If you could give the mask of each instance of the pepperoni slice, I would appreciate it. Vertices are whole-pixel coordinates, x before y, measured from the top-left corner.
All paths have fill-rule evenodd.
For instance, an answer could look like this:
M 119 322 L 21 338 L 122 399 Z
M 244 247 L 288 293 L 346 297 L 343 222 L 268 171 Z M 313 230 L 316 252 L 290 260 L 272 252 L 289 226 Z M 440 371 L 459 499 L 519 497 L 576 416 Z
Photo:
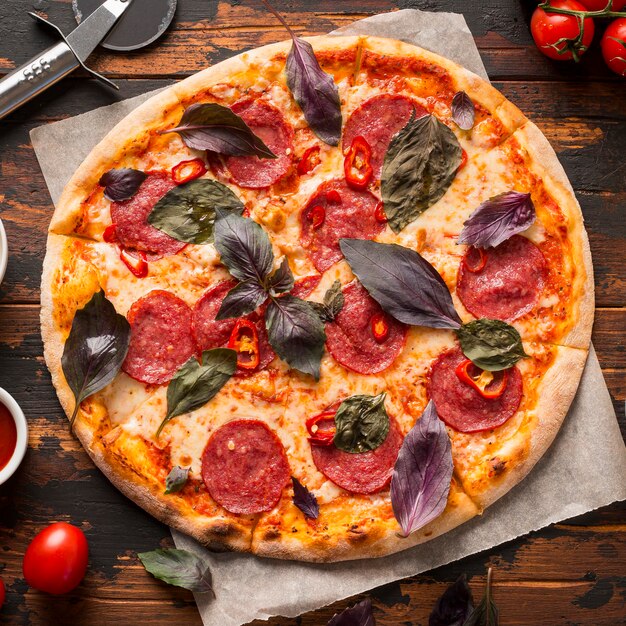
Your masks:
M 334 359 L 346 368 L 361 374 L 373 374 L 388 368 L 403 349 L 407 330 L 406 326 L 383 312 L 379 304 L 371 297 L 360 283 L 354 281 L 343 289 L 344 306 L 333 322 L 326 325 L 327 346 Z M 383 339 L 375 337 L 375 326 L 371 320 L 383 320 L 386 324 L 387 331 Z
M 384 158 L 391 140 L 409 121 L 413 112 L 418 118 L 427 114 L 426 110 L 412 99 L 404 96 L 387 94 L 376 96 L 367 100 L 356 109 L 350 116 L 345 126 L 342 144 L 344 151 L 350 147 L 355 137 L 362 135 L 370 146 L 372 151 L 370 162 L 373 168 L 373 178 L 380 178 Z
M 482 250 L 483 258 L 478 259 L 478 251 L 474 248 L 469 248 L 460 264 L 457 283 L 457 294 L 468 311 L 477 317 L 486 317 L 509 321 L 515 320 L 534 308 L 544 287 L 547 275 L 547 264 L 541 251 L 528 239 L 522 236 L 516 235 L 494 248 Z
M 266 424 L 258 420 L 241 420 L 228 422 L 213 433 L 203 452 L 202 459 L 202 478 L 212 498 L 232 514 L 252 514 L 269 511 L 278 503 L 284 488 L 290 479 L 291 471 L 282 443 Z
M 215 318 L 228 291 L 235 286 L 237 282 L 228 280 L 221 282 L 208 290 L 196 303 L 193 310 L 192 328 L 196 343 L 200 351 L 226 346 L 237 320 L 234 318 L 217 321 Z M 253 370 L 238 368 L 235 375 L 243 377 L 251 375 L 267 367 L 275 359 L 275 354 L 270 345 L 263 317 L 255 312 L 245 317 L 255 324 L 259 341 L 259 366 Z
M 519 370 L 515 367 L 509 369 L 506 389 L 499 397 L 490 399 L 485 398 L 471 386 L 461 381 L 456 373 L 456 368 L 465 358 L 459 347 L 442 353 L 434 362 L 431 368 L 428 390 L 429 397 L 433 400 L 440 418 L 449 426 L 460 432 L 469 433 L 490 430 L 502 425 L 516 413 L 522 398 L 522 379 Z
M 154 290 L 136 301 L 131 307 L 127 317 L 131 327 L 131 333 L 129 349 L 122 368 L 131 377 L 148 384 L 163 384 L 169 381 L 180 367 L 195 354 L 195 344 L 191 329 L 191 310 L 184 301 L 168 291 Z
M 116 225 L 115 231 L 118 240 L 124 248 L 146 252 L 149 256 L 148 260 L 156 260 L 164 256 L 175 254 L 184 248 L 186 244 L 173 238 L 148 223 L 147 218 L 157 202 L 169 191 L 177 186 L 167 174 L 161 173 L 153 173 L 148 176 L 131 199 L 121 202 L 112 202 L 110 209 L 112 222 Z
M 349 492 L 361 494 L 370 494 L 378 492 L 386 488 L 390 481 L 393 469 L 403 438 L 398 426 L 393 418 L 390 418 L 390 429 L 386 439 L 377 449 L 362 453 L 350 453 L 340 450 L 333 445 L 325 446 L 312 444 L 311 449 L 313 460 L 318 470 L 334 483 Z
M 312 293 L 318 285 L 321 280 L 321 275 L 318 274 L 304 277 L 296 280 L 290 294 L 296 297 L 304 299 Z
M 349 187 L 343 179 L 336 179 L 322 183 L 303 209 L 300 216 L 301 224 L 300 241 L 317 270 L 322 273 L 343 258 L 339 245 L 339 239 L 347 238 L 372 239 L 384 229 L 385 225 L 377 220 L 375 215 L 378 199 L 368 191 L 358 191 Z
M 269 187 L 285 175 L 291 166 L 293 151 L 293 130 L 287 123 L 279 110 L 265 102 L 258 100 L 253 101 L 249 100 L 237 103 L 231 107 L 232 111 L 239 115 L 253 131 L 277 157 L 276 159 L 260 158 L 256 156 L 228 157 L 224 161 L 234 182 L 242 187 L 255 189 Z

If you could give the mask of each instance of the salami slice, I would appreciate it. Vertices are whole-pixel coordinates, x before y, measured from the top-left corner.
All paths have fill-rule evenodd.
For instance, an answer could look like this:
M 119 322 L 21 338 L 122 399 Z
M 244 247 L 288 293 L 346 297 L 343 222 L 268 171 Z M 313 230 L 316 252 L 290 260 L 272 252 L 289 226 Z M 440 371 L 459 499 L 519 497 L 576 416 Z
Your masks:
M 463 258 L 458 271 L 457 294 L 467 310 L 477 317 L 486 317 L 509 321 L 515 320 L 531 310 L 537 303 L 545 284 L 547 273 L 547 264 L 541 251 L 528 239 L 522 236 L 516 235 L 494 248 L 482 250 L 470 247 Z
M 276 159 L 260 158 L 256 156 L 234 157 L 226 157 L 225 162 L 233 181 L 241 187 L 257 189 L 269 187 L 285 175 L 291 166 L 293 155 L 293 130 L 286 122 L 281 112 L 276 108 L 263 101 L 258 100 L 252 101 L 248 100 L 234 104 L 231 109 L 242 118 L 250 128 L 266 145 L 277 157 Z
M 125 249 L 147 252 L 149 260 L 156 260 L 164 256 L 175 254 L 184 248 L 186 244 L 173 238 L 148 223 L 147 218 L 157 202 L 169 191 L 177 186 L 167 174 L 153 173 L 146 178 L 135 195 L 131 199 L 121 202 L 113 202 L 110 208 L 111 218 L 115 226 L 116 238 Z
M 434 362 L 431 368 L 428 394 L 433 401 L 440 417 L 447 425 L 460 432 L 469 433 L 493 429 L 503 424 L 515 414 L 520 404 L 522 396 L 522 377 L 516 366 L 507 370 L 507 384 L 502 394 L 496 398 L 485 398 L 471 386 L 461 380 L 456 373 L 457 366 L 466 359 L 459 347 L 442 353 Z
M 282 443 L 266 424 L 258 420 L 241 420 L 228 422 L 213 433 L 202 454 L 202 478 L 212 498 L 232 514 L 253 514 L 271 510 L 278 502 L 291 474 L 289 464 Z
M 311 444 L 311 450 L 314 463 L 320 472 L 337 485 L 349 492 L 361 494 L 370 494 L 378 492 L 388 486 L 403 438 L 398 426 L 394 419 L 390 417 L 390 428 L 386 439 L 377 449 L 362 453 L 350 453 L 340 450 L 333 445 L 321 445 Z
M 321 275 L 317 274 L 316 275 L 306 276 L 295 281 L 294 286 L 290 293 L 295 297 L 303 299 L 307 298 L 316 288 L 321 280 Z
M 376 219 L 375 212 L 378 199 L 368 191 L 358 191 L 349 187 L 343 179 L 336 179 L 322 183 L 303 209 L 300 216 L 301 224 L 300 241 L 317 270 L 322 273 L 343 258 L 339 245 L 339 239 L 347 238 L 372 239 L 384 229 L 385 225 Z
M 361 374 L 373 374 L 388 368 L 403 349 L 407 330 L 406 326 L 383 312 L 379 304 L 371 298 L 364 287 L 355 280 L 343 289 L 344 306 L 333 322 L 326 324 L 327 348 L 335 360 L 346 368 Z M 386 325 L 386 334 L 377 338 L 374 333 L 374 325 L 377 320 Z
M 131 307 L 127 317 L 131 327 L 131 333 L 129 349 L 122 368 L 131 377 L 148 384 L 163 384 L 169 381 L 180 367 L 195 354 L 195 344 L 191 329 L 191 310 L 184 301 L 168 291 L 154 290 L 136 301 Z
M 200 351 L 226 346 L 237 321 L 235 318 L 216 321 L 215 318 L 227 293 L 236 285 L 236 281 L 222 281 L 207 291 L 196 303 L 193 310 L 192 328 L 196 343 Z M 240 376 L 249 376 L 267 367 L 275 359 L 275 354 L 270 345 L 263 317 L 255 312 L 245 317 L 255 324 L 259 342 L 259 365 L 253 370 L 238 368 L 235 375 Z
M 409 121 L 414 111 L 417 118 L 421 117 L 427 114 L 426 110 L 412 99 L 401 95 L 390 95 L 386 94 L 373 97 L 367 100 L 352 113 L 345 125 L 342 143 L 344 151 L 349 148 L 356 136 L 363 136 L 372 149 L 371 162 L 374 178 L 380 178 L 384 158 L 391 140 Z

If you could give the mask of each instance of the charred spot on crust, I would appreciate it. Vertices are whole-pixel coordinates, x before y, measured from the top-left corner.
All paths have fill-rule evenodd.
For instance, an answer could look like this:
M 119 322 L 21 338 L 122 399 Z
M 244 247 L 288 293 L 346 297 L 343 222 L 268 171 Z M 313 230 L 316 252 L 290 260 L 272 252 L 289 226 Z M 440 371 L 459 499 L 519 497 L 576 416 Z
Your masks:
M 273 529 L 269 529 L 265 531 L 263 535 L 263 539 L 266 540 L 271 541 L 279 539 L 281 537 L 281 533 L 278 529 L 274 528 Z
M 495 477 L 501 475 L 504 471 L 506 466 L 506 462 L 498 457 L 494 457 L 489 461 L 490 469 L 489 473 L 489 477 Z

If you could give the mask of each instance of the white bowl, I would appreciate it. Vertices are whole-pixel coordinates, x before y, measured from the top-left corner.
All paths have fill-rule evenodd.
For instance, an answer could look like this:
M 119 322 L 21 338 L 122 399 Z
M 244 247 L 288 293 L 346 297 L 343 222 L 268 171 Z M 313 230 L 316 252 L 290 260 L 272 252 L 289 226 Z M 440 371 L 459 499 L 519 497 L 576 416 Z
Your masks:
M 0 284 L 4 277 L 7 265 L 8 259 L 8 245 L 5 230 L 1 220 L 0 221 Z
M 8 392 L 0 387 L 0 402 L 8 409 L 16 424 L 17 436 L 16 446 L 13 454 L 7 465 L 0 471 L 0 485 L 7 481 L 15 472 L 24 458 L 28 445 L 28 427 L 26 419 L 23 412 L 17 403 Z

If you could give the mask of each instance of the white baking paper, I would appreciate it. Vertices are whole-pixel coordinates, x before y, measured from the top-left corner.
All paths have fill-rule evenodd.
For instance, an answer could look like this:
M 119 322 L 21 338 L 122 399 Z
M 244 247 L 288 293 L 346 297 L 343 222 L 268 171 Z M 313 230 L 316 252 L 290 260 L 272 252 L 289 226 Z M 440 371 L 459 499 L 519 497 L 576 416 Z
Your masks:
M 575 400 L 555 443 L 526 479 L 478 518 L 431 542 L 385 558 L 322 565 L 264 559 L 248 555 L 210 553 L 188 537 L 173 530 L 176 545 L 196 552 L 210 564 L 215 587 L 215 598 L 197 595 L 196 599 L 204 624 L 208 626 L 238 626 L 254 619 L 266 619 L 275 615 L 291 617 L 398 579 L 405 578 L 495 546 L 555 522 L 578 515 L 626 498 L 626 452 L 609 394 L 595 353 L 592 348 Z M 53 200 L 57 201 L 64 186 L 85 156 L 116 123 L 152 94 L 141 96 L 33 130 L 31 138 Z M 337 34 L 370 34 L 399 39 L 416 44 L 448 57 L 487 78 L 477 49 L 462 15 L 404 10 L 370 17 L 340 29 Z

